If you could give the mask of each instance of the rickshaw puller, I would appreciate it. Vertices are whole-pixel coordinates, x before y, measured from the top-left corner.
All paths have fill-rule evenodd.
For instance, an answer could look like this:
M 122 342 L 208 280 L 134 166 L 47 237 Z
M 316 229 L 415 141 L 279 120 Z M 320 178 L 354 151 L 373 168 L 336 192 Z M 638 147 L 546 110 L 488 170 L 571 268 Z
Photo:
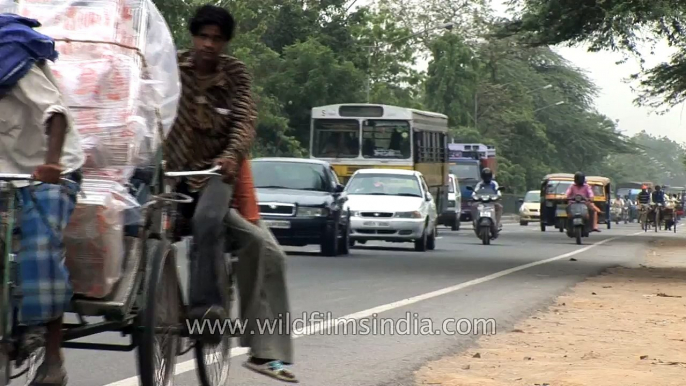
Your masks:
M 19 323 L 28 327 L 24 344 L 42 340 L 42 327 L 47 326 L 45 359 L 38 369 L 29 386 L 63 386 L 68 381 L 61 351 L 62 335 L 62 316 L 69 305 L 73 294 L 68 273 L 63 260 L 65 251 L 62 242 L 62 235 L 76 204 L 76 196 L 80 188 L 80 174 L 78 170 L 84 164 L 85 158 L 78 133 L 74 128 L 72 118 L 47 62 L 57 58 L 53 40 L 32 29 L 40 26 L 38 21 L 11 14 L 0 14 L 0 39 L 6 48 L 0 61 L 0 132 L 0 168 L 3 173 L 32 174 L 36 182 L 16 182 L 22 207 L 17 216 L 17 225 L 21 230 L 18 259 L 21 289 L 23 296 L 20 306 Z M 64 177 L 76 182 L 59 183 L 64 169 L 76 171 Z
M 189 319 L 223 320 L 229 311 L 222 308 L 223 295 L 218 284 L 215 263 L 224 258 L 227 234 L 239 246 L 237 275 L 240 297 L 242 318 L 251 324 L 268 319 L 286 319 L 289 311 L 284 273 L 284 254 L 267 228 L 250 222 L 229 207 L 241 196 L 240 189 L 245 187 L 245 173 L 250 173 L 246 160 L 256 135 L 257 108 L 252 96 L 251 77 L 245 64 L 235 58 L 221 54 L 233 37 L 235 26 L 234 18 L 223 8 L 211 5 L 200 6 L 190 21 L 189 30 L 192 36 L 193 50 L 178 52 L 178 62 L 182 93 L 179 103 L 178 116 L 163 145 L 167 170 L 201 170 L 220 164 L 222 177 L 189 177 L 177 190 L 198 198 L 190 205 L 179 205 L 184 217 L 191 218 L 194 247 L 191 254 L 190 305 Z M 241 337 L 241 344 L 251 348 L 250 357 L 244 365 L 254 371 L 283 381 L 297 382 L 295 375 L 284 366 L 293 363 L 290 329 L 282 333 L 262 333 L 256 330 L 254 335 Z M 222 338 L 217 335 L 206 338 L 217 344 Z M 249 191 L 254 197 L 254 188 Z

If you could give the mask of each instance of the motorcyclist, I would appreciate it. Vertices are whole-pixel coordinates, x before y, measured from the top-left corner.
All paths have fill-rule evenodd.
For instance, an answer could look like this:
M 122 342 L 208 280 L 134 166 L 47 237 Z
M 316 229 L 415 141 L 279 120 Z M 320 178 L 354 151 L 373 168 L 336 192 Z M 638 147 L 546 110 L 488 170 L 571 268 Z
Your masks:
M 634 201 L 631 197 L 631 196 L 627 194 L 624 198 L 625 202 L 625 206 L 627 209 L 628 213 L 628 217 L 630 221 L 634 221 L 632 220 L 635 219 L 636 215 L 635 211 L 636 211 L 635 205 L 636 207 L 636 205 Z
M 495 191 L 500 199 L 502 197 L 502 193 L 499 189 L 499 185 L 493 178 L 493 171 L 487 167 L 481 170 L 481 180 L 475 187 L 472 196 L 474 197 L 481 188 L 489 187 Z M 495 203 L 496 215 L 496 219 L 498 230 L 502 230 L 501 218 L 502 216 L 503 206 L 498 202 Z
M 612 206 L 616 213 L 619 219 L 622 215 L 625 207 L 625 202 L 621 195 L 617 194 Z
M 580 195 L 586 199 L 586 203 L 592 216 L 592 231 L 596 232 L 600 232 L 598 225 L 598 217 L 597 213 L 599 210 L 592 202 L 594 195 L 590 186 L 585 181 L 585 176 L 581 171 L 574 174 L 574 183 L 566 190 L 566 197 L 571 201 L 578 195 Z

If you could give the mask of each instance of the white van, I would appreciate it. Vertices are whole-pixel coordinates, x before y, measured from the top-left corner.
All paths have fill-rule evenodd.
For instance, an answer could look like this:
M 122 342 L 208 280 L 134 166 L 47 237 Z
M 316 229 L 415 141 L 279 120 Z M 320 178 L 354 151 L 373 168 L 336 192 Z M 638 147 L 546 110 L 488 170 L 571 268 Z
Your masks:
M 449 174 L 448 193 L 448 203 L 447 208 L 439 217 L 439 224 L 442 225 L 451 227 L 451 230 L 456 231 L 460 229 L 461 200 L 462 198 L 459 183 L 457 177 L 453 174 Z

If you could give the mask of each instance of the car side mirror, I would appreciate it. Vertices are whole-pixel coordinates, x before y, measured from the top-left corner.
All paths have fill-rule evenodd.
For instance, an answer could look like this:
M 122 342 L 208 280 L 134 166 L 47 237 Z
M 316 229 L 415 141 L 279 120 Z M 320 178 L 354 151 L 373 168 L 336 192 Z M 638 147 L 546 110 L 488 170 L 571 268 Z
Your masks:
M 432 200 L 432 197 L 430 193 L 426 193 L 425 200 L 426 201 L 428 202 Z
M 522 204 L 524 203 L 524 199 L 522 198 L 521 198 L 517 200 L 518 204 Z
M 498 191 L 503 191 L 503 192 L 507 190 L 507 187 L 503 186 L 500 186 L 498 189 Z
M 334 192 L 337 193 L 342 193 L 344 190 L 344 186 L 340 184 L 337 184 L 334 189 Z

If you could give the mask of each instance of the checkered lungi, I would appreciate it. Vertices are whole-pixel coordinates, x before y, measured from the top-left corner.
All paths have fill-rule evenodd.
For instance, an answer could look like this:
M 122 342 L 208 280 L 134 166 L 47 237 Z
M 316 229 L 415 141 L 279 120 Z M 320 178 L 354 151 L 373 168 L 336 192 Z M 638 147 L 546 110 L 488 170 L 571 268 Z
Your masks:
M 55 319 L 61 316 L 69 305 L 73 292 L 69 279 L 69 275 L 64 263 L 65 259 L 65 250 L 62 236 L 76 205 L 76 196 L 80 188 L 77 184 L 66 182 L 61 185 L 41 184 L 17 189 L 20 208 L 17 213 L 17 226 L 21 232 L 18 259 L 20 274 L 20 286 L 23 296 L 18 320 L 22 324 L 41 324 Z

